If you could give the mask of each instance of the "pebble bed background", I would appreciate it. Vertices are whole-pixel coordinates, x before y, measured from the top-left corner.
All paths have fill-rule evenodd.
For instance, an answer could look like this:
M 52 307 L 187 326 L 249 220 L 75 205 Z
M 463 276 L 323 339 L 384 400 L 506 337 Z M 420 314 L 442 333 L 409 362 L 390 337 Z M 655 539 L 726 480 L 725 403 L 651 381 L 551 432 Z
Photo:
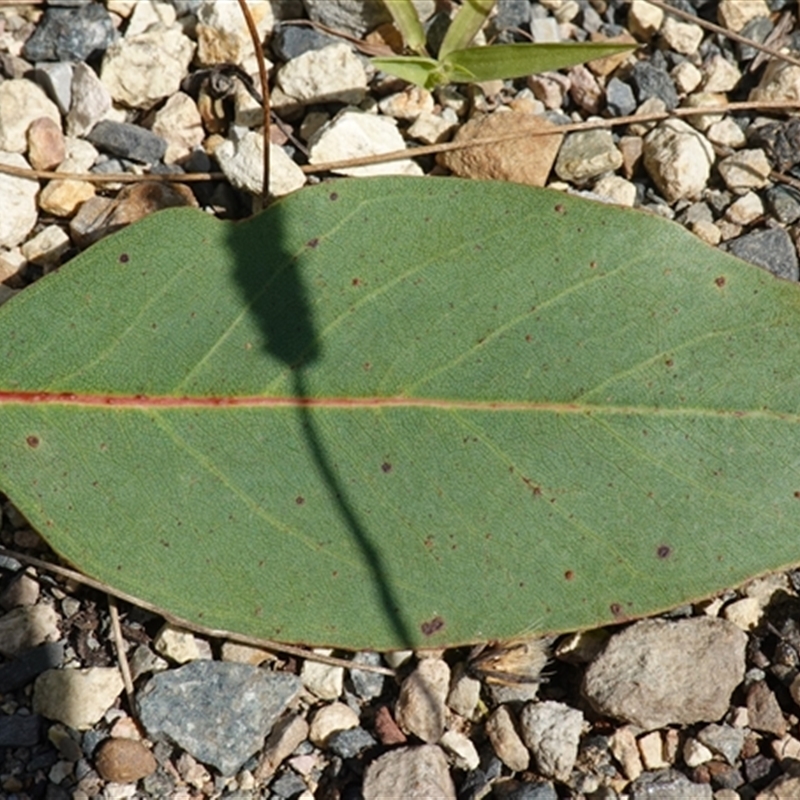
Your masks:
M 621 629 L 588 632 L 553 643 L 556 654 L 543 685 L 501 686 L 469 675 L 467 651 L 355 655 L 351 670 L 189 634 L 138 608 L 122 608 L 122 630 L 136 688 L 135 717 L 117 668 L 106 596 L 0 555 L 0 796 L 10 798 L 439 798 L 692 800 L 800 798 L 800 575 L 792 573 L 760 579 L 741 590 Z M 249 0 L 271 63 L 272 104 L 281 125 L 272 125 L 270 191 L 281 196 L 317 178 L 300 167 L 460 138 L 504 134 L 538 114 L 553 134 L 417 159 L 340 170 L 340 175 L 452 173 L 546 185 L 673 217 L 701 238 L 797 282 L 800 194 L 789 183 L 800 160 L 800 122 L 787 114 L 740 110 L 563 134 L 554 125 L 750 100 L 796 102 L 800 96 L 800 66 L 770 57 L 641 0 L 500 0 L 485 36 L 534 41 L 626 39 L 642 45 L 636 53 L 512 82 L 422 91 L 375 72 L 353 41 L 393 41 L 381 3 L 362 0 Z M 238 5 L 234 0 L 52 0 L 46 5 L 0 3 L 0 165 L 39 170 L 39 179 L 0 172 L 0 303 L 104 235 L 161 207 L 192 204 L 233 219 L 248 215 L 262 182 L 261 108 L 238 75 L 257 76 L 255 57 Z M 759 42 L 800 54 L 795 4 L 788 0 L 673 0 L 673 5 Z M 19 552 L 53 558 L 19 513 L 3 500 L 0 543 Z M 78 174 L 216 172 L 225 177 L 201 183 L 92 183 Z M 432 41 L 440 38 L 448 2 L 417 0 Z M 350 38 L 284 22 L 308 17 Z M 366 664 L 396 667 L 396 678 L 355 668 Z

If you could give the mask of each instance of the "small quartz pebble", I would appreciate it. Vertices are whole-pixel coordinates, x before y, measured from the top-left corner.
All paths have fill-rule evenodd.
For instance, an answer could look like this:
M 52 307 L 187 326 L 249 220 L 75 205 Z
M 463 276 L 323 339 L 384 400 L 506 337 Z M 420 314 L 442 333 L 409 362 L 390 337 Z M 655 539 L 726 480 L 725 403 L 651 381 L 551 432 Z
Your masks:
M 48 182 L 39 195 L 39 206 L 42 211 L 61 218 L 71 217 L 76 213 L 82 204 L 94 196 L 96 191 L 94 186 L 91 182 L 68 179 L 55 179 Z
M 684 744 L 682 753 L 684 762 L 687 766 L 693 768 L 708 762 L 713 758 L 713 754 L 710 749 L 693 737 L 689 737 Z
M 644 765 L 646 770 L 657 770 L 669 766 L 668 762 L 664 759 L 664 744 L 660 731 L 653 731 L 643 735 L 637 740 L 637 745 Z
M 324 747 L 329 737 L 334 733 L 354 728 L 360 724 L 358 714 L 345 704 L 340 702 L 336 702 L 323 706 L 315 712 L 310 724 L 309 737 L 310 741 L 319 747 Z
M 334 44 L 319 50 L 309 51 L 287 63 L 278 71 L 277 78 L 278 85 L 287 96 L 301 103 L 327 103 L 334 102 L 358 104 L 365 98 L 367 86 L 367 76 L 360 60 L 346 44 Z
M 636 185 L 618 175 L 605 175 L 594 185 L 593 190 L 594 193 L 603 197 L 618 205 L 633 207 L 636 201 L 637 193 Z
M 703 38 L 703 29 L 699 26 L 692 23 L 680 22 L 673 17 L 668 15 L 661 26 L 660 33 L 665 44 L 674 51 L 686 55 L 690 55 L 696 52 Z
M 258 780 L 266 780 L 274 774 L 282 762 L 292 754 L 309 736 L 310 727 L 303 714 L 295 713 L 282 717 L 275 725 L 267 738 L 255 775 Z
M 230 641 L 227 641 L 222 644 L 221 651 L 221 657 L 223 661 L 248 664 L 258 666 L 267 661 L 274 660 L 275 658 L 274 654 L 266 650 L 252 646 Z
M 246 22 L 237 3 L 223 2 L 216 0 L 201 0 L 196 10 L 198 47 L 197 60 L 203 66 L 229 63 L 238 65 L 248 73 L 255 72 L 258 68 L 252 39 L 249 34 Z M 274 15 L 272 5 L 268 0 L 252 0 L 247 4 L 255 25 L 260 41 L 268 37 L 274 25 Z M 270 69 L 271 65 L 268 61 L 265 68 Z
M 770 17 L 770 8 L 765 0 L 720 0 L 717 10 L 717 17 L 721 25 L 736 33 L 740 31 L 751 20 L 758 17 Z
M 495 752 L 502 762 L 514 772 L 520 772 L 528 769 L 530 757 L 529 753 L 516 729 L 513 717 L 507 706 L 501 704 L 491 715 L 486 723 L 485 730 Z
M 122 39 L 109 47 L 103 59 L 100 78 L 114 100 L 123 105 L 134 108 L 150 108 L 162 99 L 177 93 L 181 81 L 186 75 L 195 50 L 195 44 L 177 28 L 167 29 L 157 27 L 138 35 Z
M 553 110 L 561 108 L 571 85 L 568 77 L 556 72 L 534 74 L 528 78 L 528 85 L 532 91 L 535 98 L 543 103 L 547 109 Z
M 215 150 L 214 154 L 222 170 L 233 186 L 260 195 L 263 187 L 263 136 L 251 130 L 235 143 L 227 139 Z M 274 197 L 282 196 L 298 189 L 305 184 L 305 176 L 300 169 L 279 146 L 270 143 L 270 161 L 269 194 Z
M 56 225 L 48 225 L 35 236 L 24 243 L 21 248 L 22 253 L 29 262 L 44 267 L 54 267 L 71 245 L 69 237 L 63 229 Z
M 175 24 L 177 16 L 175 7 L 167 2 L 158 2 L 158 0 L 136 0 L 131 12 L 125 32 L 125 36 L 133 36 L 144 32 L 153 25 L 158 25 L 168 28 Z
M 28 144 L 28 158 L 32 167 L 37 170 L 52 170 L 64 160 L 65 154 L 65 142 L 60 126 L 48 117 L 42 117 L 33 121 L 30 125 L 27 132 Z
M 587 114 L 598 114 L 601 110 L 604 94 L 593 73 L 585 65 L 577 65 L 569 70 L 570 87 L 569 93 L 574 102 Z
M 703 79 L 703 73 L 689 61 L 683 61 L 675 67 L 670 74 L 679 92 L 687 94 L 695 90 L 701 83 Z
M 326 700 L 334 700 L 340 697 L 343 691 L 344 679 L 344 668 L 306 659 L 303 664 L 300 677 L 304 687 L 320 698 Z M 331 650 L 319 650 L 320 655 L 331 655 Z
M 481 685 L 480 681 L 462 672 L 453 678 L 446 701 L 447 707 L 464 718 L 471 719 L 479 702 Z
M 706 136 L 711 143 L 735 149 L 743 146 L 746 142 L 746 138 L 745 133 L 731 118 L 727 117 L 719 121 L 712 123 L 706 131 Z
M 434 109 L 434 102 L 432 94 L 424 88 L 413 85 L 403 91 L 383 98 L 378 104 L 381 113 L 401 120 L 415 120 L 422 114 L 431 114 Z
M 85 136 L 102 119 L 107 116 L 112 107 L 112 99 L 107 89 L 94 71 L 87 64 L 79 63 L 74 68 L 71 93 L 72 101 L 66 120 L 66 131 L 71 136 Z
M 5 80 L 0 83 L 0 151 L 15 153 L 24 153 L 28 147 L 27 132 L 30 125 L 36 120 L 43 117 L 50 119 L 60 130 L 61 122 L 59 110 L 38 85 L 26 78 Z
M 718 170 L 728 189 L 738 194 L 743 194 L 751 189 L 765 187 L 769 182 L 769 178 L 772 168 L 766 155 L 762 149 L 746 149 L 737 152 L 721 160 L 718 165 Z
M 76 730 L 86 730 L 92 727 L 101 719 L 123 690 L 123 682 L 118 668 L 92 667 L 85 669 L 75 669 L 49 670 L 41 674 L 34 683 L 33 706 L 35 712 L 50 719 L 59 721 Z
M 660 29 L 665 16 L 663 10 L 643 0 L 633 0 L 628 9 L 628 27 L 634 36 L 644 41 L 649 41 Z
M 31 606 L 22 606 L 14 609 L 0 616 L 0 654 L 6 658 L 18 656 L 29 648 L 37 646 L 45 642 L 56 641 L 60 636 L 58 625 L 58 616 L 53 606 L 43 601 Z
M 631 726 L 622 726 L 613 733 L 610 744 L 610 750 L 622 767 L 624 775 L 630 780 L 635 780 L 642 773 L 643 768 L 636 738 Z
M 764 211 L 764 207 L 760 197 L 754 192 L 751 191 L 742 196 L 729 206 L 725 213 L 725 217 L 732 222 L 744 226 L 753 222 L 763 215 Z M 741 610 L 747 607 L 746 601 L 755 601 L 755 605 L 758 610 L 756 615 L 760 618 L 760 602 L 755 598 L 744 598 L 738 603 L 745 603 L 745 606 L 740 606 Z M 726 618 L 736 621 L 726 614 Z
M 477 769 L 480 763 L 480 758 L 473 742 L 463 733 L 453 730 L 448 730 L 443 735 L 440 740 L 439 744 L 454 760 L 456 768 L 464 770 L 472 770 Z
M 598 713 L 635 723 L 647 731 L 671 724 L 690 724 L 700 721 L 712 721 L 721 718 L 727 710 L 732 692 L 744 675 L 745 634 L 728 621 L 707 617 L 698 617 L 673 622 L 657 619 L 638 622 L 611 637 L 607 646 L 586 671 L 582 692 Z
M 166 164 L 172 164 L 185 159 L 196 146 L 200 145 L 205 137 L 201 117 L 194 100 L 183 92 L 178 92 L 170 97 L 165 104 L 156 114 L 152 127 L 152 132 L 157 135 L 168 144 L 162 158 Z
M 757 627 L 761 620 L 763 613 L 763 609 L 760 602 L 755 598 L 746 597 L 729 604 L 724 608 L 724 617 L 735 624 L 744 631 L 752 630 Z M 737 224 L 744 225 L 763 214 L 763 207 L 757 195 L 751 193 L 741 198 L 731 205 L 726 212 L 726 218 Z M 751 194 L 755 199 L 754 204 L 751 210 L 741 206 L 742 201 L 746 201 Z
M 564 140 L 555 163 L 555 173 L 563 180 L 580 184 L 603 173 L 616 170 L 622 163 L 622 155 L 615 145 L 610 131 L 599 129 L 586 131 L 579 131 L 568 134 Z
M 730 92 L 735 88 L 741 78 L 741 72 L 737 67 L 720 54 L 716 54 L 703 64 L 703 91 L 711 93 L 723 92 Z
M 184 664 L 200 658 L 201 656 L 196 637 L 190 632 L 166 623 L 159 631 L 152 642 L 157 653 L 178 664 Z
M 444 753 L 437 745 L 425 745 L 417 747 L 404 747 L 387 752 L 366 766 L 362 790 L 364 800 L 385 800 L 389 798 L 405 798 L 411 799 L 435 798 L 439 800 L 456 800 L 456 792 Z
M 796 102 L 800 94 L 800 66 L 788 63 L 778 59 L 770 59 L 761 77 L 758 86 L 751 91 L 748 99 L 753 102 Z
M 523 709 L 520 716 L 520 725 L 522 738 L 530 750 L 539 772 L 546 777 L 562 781 L 567 781 L 577 758 L 579 741 L 584 721 L 583 713 L 564 704 L 552 700 L 538 703 L 529 703 Z
M 535 186 L 545 186 L 563 139 L 556 126 L 543 117 L 519 112 L 506 112 L 476 116 L 461 127 L 454 138 L 455 142 L 486 138 L 515 132 L 553 130 L 553 135 L 529 136 L 441 153 L 437 157 L 437 162 L 459 176 L 477 179 L 510 181 Z
M 102 743 L 95 758 L 95 766 L 98 772 L 105 780 L 117 783 L 134 783 L 152 773 L 156 770 L 157 766 L 156 760 L 150 751 L 140 742 L 124 738 L 111 738 Z
M 445 704 L 450 678 L 450 668 L 443 660 L 431 658 L 421 660 L 416 668 L 402 683 L 396 707 L 397 722 L 404 731 L 417 736 L 427 743 L 438 742 L 444 730 L 446 712 Z
M 706 186 L 714 159 L 714 152 L 710 143 L 686 122 L 678 119 L 671 119 L 663 122 L 645 137 L 643 147 L 643 158 L 645 167 L 663 196 L 671 203 L 679 199 L 697 197 Z
M 391 118 L 345 109 L 313 135 L 309 141 L 309 162 L 314 165 L 358 157 L 381 154 L 406 149 L 406 144 L 395 123 Z M 398 160 L 366 166 L 338 168 L 331 170 L 338 174 L 360 177 L 371 175 L 387 175 L 391 174 L 422 175 L 422 169 L 412 160 Z

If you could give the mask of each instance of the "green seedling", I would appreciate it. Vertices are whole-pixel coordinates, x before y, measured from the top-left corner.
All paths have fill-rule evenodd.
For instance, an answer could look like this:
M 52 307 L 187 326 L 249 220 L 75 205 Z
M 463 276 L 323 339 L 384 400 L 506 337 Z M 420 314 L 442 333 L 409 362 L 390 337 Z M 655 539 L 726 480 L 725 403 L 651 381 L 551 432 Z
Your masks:
M 437 58 L 432 58 L 425 48 L 425 34 L 412 0 L 384 0 L 396 26 L 401 33 L 409 55 L 372 58 L 372 63 L 379 69 L 430 90 L 442 84 L 480 82 L 498 79 L 511 79 L 576 65 L 599 58 L 632 50 L 636 45 L 613 43 L 519 43 L 484 46 L 469 46 L 482 27 L 497 0 L 465 0 L 453 19 L 442 43 Z

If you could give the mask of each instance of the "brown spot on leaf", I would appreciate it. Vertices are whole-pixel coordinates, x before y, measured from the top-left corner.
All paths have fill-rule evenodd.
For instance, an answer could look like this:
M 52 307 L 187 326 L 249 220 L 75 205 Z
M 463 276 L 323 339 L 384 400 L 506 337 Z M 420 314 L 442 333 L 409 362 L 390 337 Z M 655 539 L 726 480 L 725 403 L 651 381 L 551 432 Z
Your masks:
M 618 603 L 612 603 L 609 608 L 613 616 L 618 618 L 623 616 L 622 606 Z
M 424 636 L 429 637 L 442 630 L 445 626 L 445 622 L 441 617 L 437 615 L 430 620 L 422 623 L 420 628 Z
M 718 287 L 722 288 L 726 283 L 726 278 L 723 276 L 718 276 L 714 281 L 717 286 Z
M 331 192 L 329 196 L 330 201 L 334 201 L 338 200 L 339 196 L 337 192 Z
M 317 247 L 319 244 L 319 238 L 316 237 L 311 239 L 306 243 L 308 247 L 313 249 Z
M 794 497 L 800 499 L 800 490 L 796 491 L 793 494 Z
M 562 204 L 557 204 L 554 208 L 555 212 L 559 214 L 564 214 L 566 213 L 566 209 L 564 205 Z
M 391 472 L 392 468 L 392 464 L 388 462 L 383 462 L 381 466 L 381 470 L 385 473 L 387 473 Z
M 39 437 L 31 435 L 26 438 L 26 442 L 30 448 L 37 448 L 40 443 Z
M 129 262 L 129 255 L 126 253 L 122 253 L 119 257 L 119 262 L 124 264 Z
M 303 505 L 305 502 L 305 498 L 302 496 L 298 496 L 295 501 L 297 505 Z
M 656 552 L 659 559 L 667 559 L 671 555 L 672 551 L 671 547 L 665 544 L 660 544 L 657 548 Z
M 564 573 L 564 578 L 569 581 L 573 580 L 575 576 L 575 574 L 573 570 L 566 570 Z

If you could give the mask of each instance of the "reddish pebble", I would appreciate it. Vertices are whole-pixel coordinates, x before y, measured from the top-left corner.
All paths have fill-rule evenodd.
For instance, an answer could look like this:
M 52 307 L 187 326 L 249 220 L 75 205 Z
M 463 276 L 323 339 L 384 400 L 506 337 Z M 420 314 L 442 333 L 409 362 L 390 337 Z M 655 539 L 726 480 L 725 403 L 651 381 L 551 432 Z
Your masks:
M 95 764 L 97 771 L 104 780 L 117 783 L 133 783 L 153 773 L 157 767 L 156 760 L 150 751 L 142 744 L 135 740 L 120 738 L 111 738 L 102 743 L 95 760 Z
M 35 170 L 51 170 L 58 166 L 65 159 L 65 143 L 64 136 L 60 128 L 51 118 L 42 117 L 33 121 L 27 131 L 29 162 Z
M 407 738 L 395 721 L 388 707 L 382 706 L 377 709 L 374 720 L 374 729 L 381 743 L 387 746 L 406 743 Z

